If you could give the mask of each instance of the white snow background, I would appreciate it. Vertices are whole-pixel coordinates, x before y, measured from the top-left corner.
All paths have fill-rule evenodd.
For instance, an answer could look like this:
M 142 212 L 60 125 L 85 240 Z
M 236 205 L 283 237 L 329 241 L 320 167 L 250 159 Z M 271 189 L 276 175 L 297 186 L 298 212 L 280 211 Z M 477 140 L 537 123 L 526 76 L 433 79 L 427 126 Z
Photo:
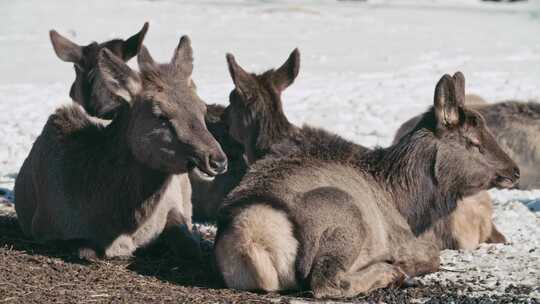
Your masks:
M 225 52 L 232 52 L 243 67 L 250 71 L 260 72 L 281 65 L 295 46 L 302 54 L 301 72 L 297 80 L 283 95 L 285 112 L 294 123 L 321 126 L 367 146 L 388 145 L 397 127 L 408 118 L 426 109 L 431 103 L 435 84 L 442 74 L 462 70 L 466 76 L 468 93 L 476 93 L 491 101 L 515 98 L 523 100 L 540 98 L 540 0 L 512 3 L 486 3 L 474 0 L 401 0 L 336 1 L 330 0 L 280 1 L 202 1 L 150 0 L 88 1 L 0 0 L 0 187 L 11 190 L 18 170 L 49 115 L 60 105 L 69 102 L 68 92 L 75 75 L 71 64 L 62 62 L 54 55 L 47 32 L 53 28 L 80 44 L 120 37 L 126 38 L 138 31 L 145 21 L 151 22 L 145 43 L 156 60 L 169 61 L 181 35 L 188 34 L 192 40 L 195 58 L 194 78 L 199 88 L 199 95 L 209 103 L 227 104 L 232 85 L 225 62 Z M 468 252 L 448 251 L 443 252 L 443 271 L 429 276 L 424 280 L 463 280 L 470 283 L 476 293 L 502 291 L 510 284 L 525 284 L 538 289 L 540 284 L 540 191 L 491 191 L 495 201 L 495 223 L 512 243 L 508 245 L 483 245 L 477 250 Z

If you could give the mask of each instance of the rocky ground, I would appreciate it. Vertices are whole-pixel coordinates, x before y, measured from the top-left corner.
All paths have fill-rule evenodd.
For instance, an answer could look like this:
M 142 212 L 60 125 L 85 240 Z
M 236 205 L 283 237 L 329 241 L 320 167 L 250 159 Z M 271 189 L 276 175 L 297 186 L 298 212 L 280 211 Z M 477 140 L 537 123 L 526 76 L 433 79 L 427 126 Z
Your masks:
M 67 249 L 41 245 L 23 236 L 18 226 L 12 205 L 4 201 L 0 206 L 0 279 L 0 303 L 186 303 L 294 303 L 315 302 L 308 291 L 285 294 L 261 294 L 224 289 L 212 266 L 211 252 L 208 248 L 203 262 L 197 262 L 174 257 L 162 243 L 158 242 L 149 248 L 139 251 L 133 259 L 125 260 L 99 261 L 91 263 L 80 260 Z M 419 286 L 403 289 L 383 289 L 366 296 L 362 296 L 346 301 L 319 301 L 337 303 L 343 302 L 362 303 L 538 303 L 539 287 L 517 284 L 496 285 L 490 289 L 479 290 L 483 280 L 460 279 L 458 275 L 454 281 L 444 277 L 446 273 L 460 273 L 461 270 L 452 270 L 448 266 L 452 264 L 447 262 L 442 272 L 429 278 L 424 278 Z M 202 235 L 211 241 L 213 229 L 206 229 L 211 233 Z

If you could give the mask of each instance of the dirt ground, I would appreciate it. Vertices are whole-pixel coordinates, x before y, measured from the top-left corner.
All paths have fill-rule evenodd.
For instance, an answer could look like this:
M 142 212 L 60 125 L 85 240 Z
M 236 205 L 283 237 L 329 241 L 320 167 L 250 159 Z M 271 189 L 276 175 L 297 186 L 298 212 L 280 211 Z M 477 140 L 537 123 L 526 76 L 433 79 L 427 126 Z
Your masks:
M 0 237 L 0 303 L 298 303 L 313 302 L 309 292 L 300 292 L 285 294 L 260 294 L 248 292 L 241 292 L 225 289 L 213 269 L 210 249 L 206 250 L 205 262 L 196 262 L 173 257 L 165 245 L 159 241 L 151 247 L 139 251 L 133 259 L 125 260 L 102 261 L 93 263 L 81 261 L 72 253 L 64 249 L 46 246 L 36 243 L 22 235 L 12 208 L 0 203 Z M 528 296 L 533 290 L 529 287 L 517 286 L 508 287 L 497 295 L 481 296 L 469 296 L 466 284 L 461 282 L 450 285 L 444 285 L 436 282 L 431 285 L 427 285 L 403 289 L 386 289 L 377 291 L 367 296 L 361 296 L 347 301 L 358 303 L 539 303 Z M 212 235 L 204 236 L 211 241 Z

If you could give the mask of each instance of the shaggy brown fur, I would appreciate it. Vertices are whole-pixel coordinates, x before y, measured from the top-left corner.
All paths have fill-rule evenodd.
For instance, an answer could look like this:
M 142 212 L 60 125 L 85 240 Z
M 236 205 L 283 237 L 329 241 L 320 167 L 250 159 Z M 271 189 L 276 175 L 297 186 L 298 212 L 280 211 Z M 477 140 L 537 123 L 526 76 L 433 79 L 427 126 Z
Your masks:
M 143 46 L 138 57 L 141 74 L 134 72 L 119 58 L 106 48 L 102 49 L 98 57 L 98 71 L 108 89 L 119 97 L 121 103 L 112 122 L 106 126 L 95 122 L 80 106 L 74 105 L 59 109 L 49 119 L 24 163 L 15 184 L 17 216 L 22 230 L 39 241 L 74 240 L 81 241 L 81 256 L 100 254 L 110 257 L 130 255 L 136 248 L 148 244 L 165 230 L 174 241 L 177 251 L 196 253 L 198 244 L 190 237 L 191 213 L 190 186 L 187 174 L 188 168 L 194 165 L 209 175 L 217 175 L 226 169 L 226 157 L 204 124 L 205 105 L 196 94 L 191 76 L 193 67 L 192 49 L 189 39 L 185 36 L 181 40 L 170 64 L 156 64 Z
M 76 78 L 71 88 L 70 95 L 73 100 L 82 106 L 90 115 L 108 119 L 112 118 L 120 105 L 119 98 L 106 87 L 100 75 L 96 73 L 97 63 L 97 55 L 102 48 L 107 48 L 114 54 L 126 62 L 139 52 L 148 28 L 147 22 L 137 34 L 126 40 L 116 39 L 101 43 L 94 42 L 86 46 L 79 46 L 51 29 L 50 37 L 55 51 L 59 58 L 65 61 L 73 62 L 76 74 Z M 229 138 L 220 120 L 224 107 L 216 105 L 210 105 L 205 119 L 209 130 L 222 146 L 230 161 L 228 173 L 218 176 L 215 181 L 209 181 L 201 178 L 200 173 L 190 170 L 190 179 L 192 187 L 193 211 L 194 219 L 199 221 L 214 220 L 220 203 L 227 193 L 236 185 L 245 172 L 246 166 L 242 158 L 241 146 Z
M 285 155 L 302 149 L 307 152 L 311 151 L 315 153 L 323 149 L 331 149 L 335 152 L 343 148 L 345 152 L 353 146 L 336 135 L 333 141 L 320 142 L 318 133 L 323 131 L 307 127 L 302 130 L 291 124 L 286 118 L 282 110 L 280 92 L 293 82 L 298 72 L 298 68 L 291 65 L 299 65 L 299 52 L 295 50 L 288 61 L 277 71 L 271 70 L 261 75 L 252 74 L 257 80 L 260 97 L 271 98 L 271 102 L 255 97 L 249 107 L 229 107 L 225 110 L 220 106 L 209 106 L 206 121 L 210 131 L 222 146 L 229 160 L 229 171 L 223 175 L 217 176 L 214 181 L 206 181 L 201 179 L 196 175 L 190 174 L 193 192 L 194 220 L 209 221 L 215 220 L 217 211 L 223 199 L 240 181 L 248 168 L 244 156 L 244 148 L 238 144 L 237 140 L 249 143 L 247 147 L 247 154 L 252 162 L 269 154 L 276 155 Z M 236 104 L 236 92 L 232 91 L 230 98 L 232 104 Z M 287 84 L 277 85 L 273 82 L 281 77 L 280 81 Z M 291 71 L 290 75 L 291 79 L 285 79 L 285 71 Z M 356 150 L 368 151 L 364 147 L 354 146 Z M 247 130 L 248 138 L 242 138 L 243 130 Z M 338 158 L 339 154 L 328 154 L 328 156 Z M 240 126 L 235 125 L 240 121 L 247 124 Z M 270 130 L 261 133 L 257 130 Z M 249 85 L 242 82 L 244 86 Z M 226 124 L 230 125 L 230 130 Z
M 358 154 L 369 150 L 365 147 L 354 145 L 336 135 L 328 136 L 321 140 L 322 134 L 328 135 L 325 131 L 307 126 L 299 128 L 289 122 L 283 111 L 281 96 L 282 92 L 293 83 L 299 72 L 300 60 L 300 53 L 296 48 L 284 64 L 276 70 L 270 70 L 260 75 L 247 73 L 237 64 L 233 56 L 229 54 L 227 58 L 230 72 L 236 87 L 230 94 L 230 104 L 224 114 L 224 119 L 228 125 L 230 135 L 244 146 L 250 164 L 269 155 L 278 156 L 283 156 L 293 153 L 300 152 L 326 158 L 329 160 L 340 159 L 346 155 Z M 332 151 L 328 153 L 320 153 Z
M 229 64 L 231 73 L 238 84 L 236 89 L 230 95 L 230 104 L 223 118 L 229 123 L 231 136 L 240 142 L 243 142 L 252 162 L 269 155 L 276 157 L 300 151 L 308 154 L 312 153 L 319 154 L 313 156 L 340 159 L 345 155 L 359 155 L 370 150 L 358 145 L 354 145 L 336 136 L 330 141 L 325 131 L 308 127 L 298 128 L 288 121 L 282 109 L 281 93 L 287 86 L 273 84 L 275 79 L 284 79 L 275 76 L 273 69 L 260 75 L 248 74 L 229 56 Z M 492 232 L 491 217 L 492 213 L 491 206 L 482 206 L 491 202 L 483 197 L 477 211 L 462 215 L 458 214 L 454 219 L 446 219 L 426 230 L 418 231 L 414 230 L 416 235 L 424 234 L 432 240 L 443 249 L 471 249 L 471 236 L 461 235 L 465 232 L 476 231 L 481 241 L 492 240 L 497 240 L 504 242 L 504 238 L 490 238 L 489 234 L 485 237 L 485 231 Z M 283 82 L 291 84 L 298 73 L 300 60 L 299 53 L 296 49 L 279 70 L 284 71 L 294 71 L 290 75 L 291 79 Z M 459 229 L 460 235 L 456 231 L 448 232 L 458 222 L 463 223 L 465 219 L 481 215 L 488 217 L 488 221 L 480 219 L 468 223 L 468 229 Z M 467 208 L 458 208 L 457 213 L 467 213 L 474 206 Z M 244 99 L 245 91 L 252 92 L 249 97 Z M 320 156 L 320 151 L 333 151 L 326 154 Z M 501 235 L 493 228 L 493 236 Z M 474 100 L 480 100 L 477 96 Z
M 489 195 L 485 190 L 477 194 L 458 201 L 456 209 L 450 214 L 450 226 L 455 247 L 460 249 L 471 250 L 476 249 L 480 243 L 484 242 L 491 243 L 504 243 L 505 239 L 503 235 L 498 232 L 492 222 L 492 216 L 493 212 L 491 199 Z
M 491 129 L 500 145 L 512 158 L 516 160 L 522 171 L 519 187 L 523 189 L 535 189 L 540 188 L 540 103 L 533 101 L 526 102 L 514 101 L 503 102 L 477 107 L 478 111 L 484 116 L 489 127 Z
M 520 101 L 506 101 L 493 104 L 488 104 L 479 97 L 472 95 L 467 95 L 466 101 L 474 109 L 480 112 L 484 117 L 488 126 L 501 146 L 517 163 L 521 170 L 521 175 L 519 187 L 523 189 L 534 189 L 540 187 L 540 174 L 538 169 L 540 166 L 540 143 L 538 135 L 540 132 L 540 104 L 535 101 L 522 102 Z M 394 143 L 406 134 L 412 130 L 419 121 L 421 116 L 415 116 L 401 125 L 394 138 Z
M 438 270 L 438 247 L 431 241 L 416 238 L 411 230 L 422 231 L 441 221 L 455 208 L 458 199 L 494 185 L 501 187 L 511 187 L 517 180 L 518 169 L 514 163 L 499 147 L 485 126 L 481 115 L 464 107 L 464 79 L 460 72 L 453 77 L 445 75 L 437 85 L 434 107 L 422 116 L 422 121 L 415 130 L 393 147 L 366 152 L 362 148 L 321 130 L 303 129 L 315 135 L 322 148 L 308 144 L 295 147 L 296 152 L 285 155 L 270 155 L 254 163 L 240 184 L 229 196 L 220 212 L 216 242 L 216 259 L 227 286 L 240 289 L 280 290 L 304 286 L 313 290 L 315 297 L 348 297 L 399 282 L 406 277 L 432 272 Z M 247 98 L 246 88 L 238 85 L 235 80 L 236 92 L 245 104 L 255 100 Z M 235 67 L 230 73 L 242 72 Z M 339 143 L 335 151 L 331 143 Z M 229 64 L 236 64 L 229 55 Z
M 126 40 L 120 39 L 114 39 L 101 43 L 93 42 L 85 46 L 81 46 L 71 41 L 54 30 L 50 30 L 50 39 L 56 54 L 61 60 L 73 63 L 75 71 L 76 77 L 70 89 L 70 96 L 75 102 L 80 104 L 90 115 L 102 118 L 111 119 L 114 114 L 115 110 L 121 102 L 116 95 L 112 94 L 106 87 L 101 77 L 96 71 L 99 51 L 104 48 L 109 49 L 112 53 L 126 62 L 138 54 L 148 29 L 148 23 L 145 23 L 141 30 Z
M 202 179 L 200 175 L 191 170 L 189 174 L 192 190 L 193 216 L 193 221 L 215 221 L 217 216 L 217 212 L 223 200 L 232 189 L 237 186 L 247 170 L 247 166 L 243 152 L 243 147 L 228 134 L 227 127 L 222 119 L 225 107 L 218 105 L 208 105 L 205 117 L 206 124 L 210 132 L 216 139 L 227 156 L 228 162 L 228 169 L 226 173 L 216 176 L 214 180 L 208 180 Z
M 521 170 L 521 174 L 519 187 L 526 189 L 536 188 L 540 187 L 540 174 L 538 170 L 540 166 L 540 141 L 537 140 L 540 133 L 540 105 L 535 102 L 527 102 L 509 101 L 493 104 L 487 104 L 482 98 L 475 95 L 467 95 L 466 103 L 483 115 L 489 128 L 493 133 L 497 141 L 508 155 L 516 161 Z M 446 243 L 453 248 L 463 248 L 468 249 L 475 248 L 482 242 L 495 243 L 503 243 L 507 240 L 498 230 L 492 222 L 492 209 L 490 199 L 486 192 L 477 200 L 473 197 L 465 199 L 457 205 L 467 204 L 456 209 L 451 215 L 453 223 L 460 223 L 459 228 L 456 224 L 452 225 L 452 240 Z M 416 116 L 404 123 L 398 130 L 394 138 L 394 143 L 398 142 L 402 137 L 413 130 L 420 120 L 422 116 Z
M 206 181 L 199 178 L 195 174 L 190 174 L 193 188 L 194 217 L 198 220 L 215 220 L 217 211 L 223 199 L 240 181 L 247 169 L 246 158 L 251 160 L 258 159 L 270 152 L 270 149 L 279 150 L 279 146 L 273 144 L 285 138 L 298 142 L 294 137 L 297 129 L 287 121 L 282 111 L 279 96 L 270 94 L 273 90 L 269 91 L 260 90 L 260 94 L 265 94 L 265 98 L 273 98 L 278 105 L 269 109 L 263 105 L 255 111 L 248 113 L 245 119 L 248 123 L 252 121 L 257 121 L 257 125 L 243 127 L 240 131 L 247 129 L 256 134 L 245 140 L 247 142 L 252 139 L 257 141 L 247 145 L 246 157 L 244 155 L 244 149 L 234 137 L 239 130 L 235 125 L 231 125 L 232 131 L 227 125 L 227 121 L 235 120 L 229 117 L 236 114 L 232 113 L 230 107 L 226 110 L 219 106 L 212 106 L 207 113 L 206 120 L 209 129 L 224 149 L 229 161 L 229 171 L 225 174 L 219 176 L 213 181 Z M 274 71 L 269 71 L 258 77 L 261 83 L 274 87 L 273 78 L 275 78 Z M 260 117 L 273 116 L 269 119 L 258 120 L 249 115 L 259 112 L 266 113 Z M 269 131 L 258 139 L 258 130 L 262 128 Z M 289 153 L 288 148 L 296 145 L 292 144 L 285 147 L 288 151 L 273 151 L 281 153 Z M 234 103 L 235 92 L 231 92 L 231 102 Z M 237 79 L 241 85 L 246 86 L 250 84 Z M 283 74 L 289 68 L 285 65 L 281 69 Z
M 236 63 L 234 57 L 230 54 L 226 55 L 230 73 L 236 88 L 230 95 L 230 105 L 225 114 L 225 118 L 229 123 L 229 132 L 233 138 L 242 143 L 249 162 L 251 163 L 269 153 L 272 148 L 276 149 L 275 143 L 293 138 L 299 130 L 289 122 L 283 112 L 280 95 L 295 79 L 299 71 L 299 50 L 294 50 L 287 61 L 277 70 L 270 70 L 260 75 L 250 74 L 246 72 Z

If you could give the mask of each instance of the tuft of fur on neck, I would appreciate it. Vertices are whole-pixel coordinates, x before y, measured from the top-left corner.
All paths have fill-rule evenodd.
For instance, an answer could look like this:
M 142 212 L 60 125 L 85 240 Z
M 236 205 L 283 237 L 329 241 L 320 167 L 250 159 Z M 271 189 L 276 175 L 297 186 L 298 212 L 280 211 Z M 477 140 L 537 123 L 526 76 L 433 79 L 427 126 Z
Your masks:
M 272 100 L 263 104 L 254 104 L 251 109 L 253 119 L 255 119 L 255 130 L 253 138 L 251 140 L 251 146 L 254 148 L 253 153 L 256 159 L 259 159 L 271 152 L 271 147 L 278 142 L 283 141 L 296 136 L 298 132 L 298 128 L 289 122 L 283 110 L 281 99 L 276 90 L 271 90 L 269 98 Z M 259 76 L 261 80 L 266 86 L 271 87 L 274 85 L 271 78 L 273 71 L 272 69 Z
M 61 182 L 66 183 L 66 189 L 78 193 L 92 201 L 129 202 L 131 206 L 119 206 L 119 208 L 131 208 L 136 209 L 151 197 L 161 195 L 161 189 L 165 189 L 171 177 L 169 174 L 149 168 L 135 159 L 128 147 L 126 136 L 126 130 L 129 123 L 129 106 L 124 106 L 119 110 L 114 120 L 107 125 L 93 119 L 79 105 L 71 105 L 58 109 L 48 120 L 53 124 L 57 140 L 62 142 L 65 157 L 62 176 L 66 178 Z
M 437 159 L 438 146 L 433 133 L 424 129 L 420 129 L 406 135 L 396 144 L 387 148 L 378 148 L 361 158 L 361 166 L 367 169 L 391 196 L 397 209 L 405 218 L 415 234 L 419 235 L 435 225 L 446 225 L 447 217 L 456 207 L 461 195 L 457 190 L 455 183 L 456 178 L 449 176 L 439 180 L 435 175 L 435 166 Z

